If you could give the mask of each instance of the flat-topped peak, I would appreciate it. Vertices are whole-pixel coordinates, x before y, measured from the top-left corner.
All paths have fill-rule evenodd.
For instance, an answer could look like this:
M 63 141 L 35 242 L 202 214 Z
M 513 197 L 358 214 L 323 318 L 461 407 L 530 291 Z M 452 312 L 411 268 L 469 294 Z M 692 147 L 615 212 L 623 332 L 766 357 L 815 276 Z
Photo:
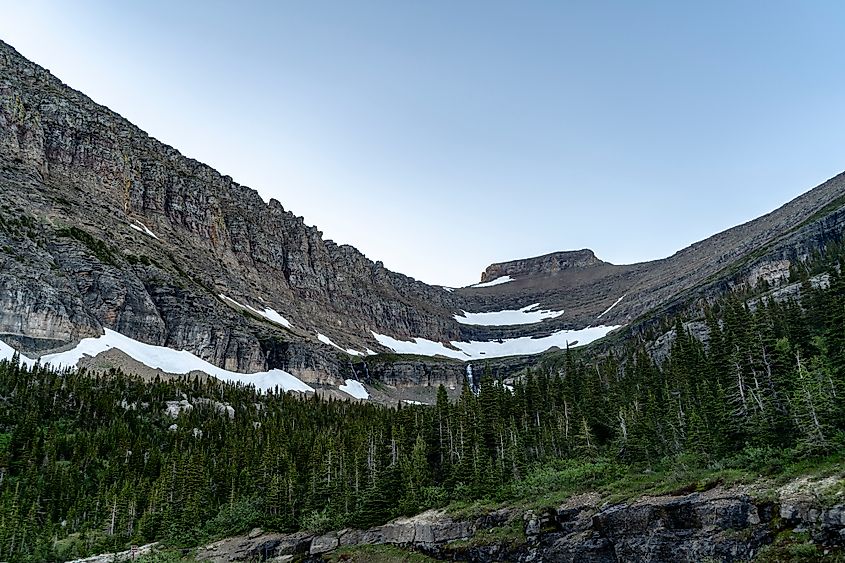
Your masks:
M 604 264 L 591 249 L 583 249 L 571 251 L 560 251 L 536 257 L 491 264 L 481 275 L 481 282 L 485 283 L 503 276 L 510 276 L 514 278 L 537 275 L 554 275 L 562 271 Z

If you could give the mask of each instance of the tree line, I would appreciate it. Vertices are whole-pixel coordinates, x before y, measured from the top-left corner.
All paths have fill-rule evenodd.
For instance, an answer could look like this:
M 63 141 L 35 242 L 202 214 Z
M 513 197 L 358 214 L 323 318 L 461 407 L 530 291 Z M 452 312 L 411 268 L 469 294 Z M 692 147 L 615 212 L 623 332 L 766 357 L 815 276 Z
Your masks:
M 515 380 L 511 389 L 484 371 L 477 388 L 465 385 L 458 401 L 450 402 L 441 386 L 434 405 L 386 407 L 370 403 L 277 393 L 257 394 L 252 388 L 196 379 L 146 382 L 117 372 L 98 374 L 0 362 L 0 560 L 58 560 L 160 539 L 184 547 L 256 527 L 286 531 L 365 527 L 457 500 L 506 497 L 535 469 L 553 460 L 607 458 L 633 466 L 688 454 L 712 463 L 748 448 L 792 448 L 800 455 L 813 456 L 842 446 L 845 416 L 845 277 L 838 272 L 838 252 L 792 273 L 801 296 L 775 300 L 765 287 L 728 294 L 685 315 L 667 318 L 653 334 L 632 337 L 613 351 L 569 350 L 549 356 Z M 664 357 L 655 351 L 654 341 L 665 332 L 672 341 Z

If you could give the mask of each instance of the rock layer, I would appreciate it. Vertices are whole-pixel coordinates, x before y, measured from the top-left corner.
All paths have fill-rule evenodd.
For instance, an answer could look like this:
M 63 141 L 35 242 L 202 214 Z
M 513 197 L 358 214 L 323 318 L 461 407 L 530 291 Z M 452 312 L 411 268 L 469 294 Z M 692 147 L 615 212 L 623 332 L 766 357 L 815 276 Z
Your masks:
M 370 330 L 404 337 L 457 338 L 457 326 L 452 320 L 454 295 L 389 271 L 351 247 L 323 240 L 320 232 L 272 200 L 266 204 L 258 193 L 154 140 L 128 122 L 65 85 L 0 42 L 0 262 L 0 335 L 35 349 L 72 342 L 107 327 L 144 342 L 186 349 L 225 368 L 248 371 L 278 367 L 295 371 L 336 372 L 335 350 L 314 340 L 318 331 L 345 348 L 377 347 Z M 221 293 L 258 310 L 276 309 L 294 324 L 289 331 L 219 298 Z
M 424 553 L 438 560 L 483 562 L 504 561 L 522 562 L 537 561 L 583 562 L 599 563 L 669 561 L 681 563 L 706 561 L 733 562 L 750 560 L 779 535 L 793 531 L 805 533 L 820 549 L 841 549 L 845 542 L 845 505 L 824 507 L 812 493 L 782 491 L 776 500 L 757 500 L 748 488 L 725 489 L 718 487 L 705 492 L 642 498 L 630 503 L 602 506 L 597 494 L 587 494 L 574 497 L 560 507 L 539 512 L 506 508 L 469 520 L 453 518 L 442 511 L 432 510 L 411 518 L 402 518 L 368 530 L 343 530 L 322 534 L 253 534 L 226 539 L 200 549 L 197 558 L 219 563 L 234 561 L 305 558 L 311 561 L 322 561 L 336 549 L 358 545 L 389 544 Z
M 494 264 L 488 266 L 481 276 L 481 283 L 490 282 L 500 277 L 507 276 L 514 278 L 520 278 L 530 276 L 544 275 L 555 276 L 572 269 L 581 269 L 605 263 L 596 257 L 592 250 L 585 249 L 578 251 L 557 252 L 533 258 L 529 258 Z
M 109 328 L 143 342 L 187 350 L 225 369 L 247 372 L 281 368 L 313 383 L 338 383 L 351 360 L 344 352 L 316 340 L 317 332 L 328 336 L 343 349 L 387 351 L 373 337 L 371 331 L 402 339 L 420 337 L 441 342 L 544 336 L 556 330 L 646 322 L 661 308 L 686 306 L 697 298 L 763 279 L 776 282 L 795 264 L 845 232 L 845 177 L 840 175 L 764 217 L 711 237 L 663 260 L 620 267 L 601 261 L 588 249 L 490 265 L 481 280 L 510 275 L 517 281 L 491 287 L 444 290 L 390 271 L 349 246 L 322 239 L 321 232 L 273 200 L 265 202 L 257 192 L 159 142 L 118 115 L 77 92 L 0 41 L 0 338 L 35 353 L 58 348 Z M 452 317 L 462 311 L 483 312 L 522 308 L 535 302 L 565 314 L 536 324 L 505 327 L 461 325 Z M 382 370 L 395 381 L 457 380 L 459 369 L 428 366 L 426 360 L 414 358 L 417 367 Z M 275 310 L 293 324 L 283 328 L 255 311 Z

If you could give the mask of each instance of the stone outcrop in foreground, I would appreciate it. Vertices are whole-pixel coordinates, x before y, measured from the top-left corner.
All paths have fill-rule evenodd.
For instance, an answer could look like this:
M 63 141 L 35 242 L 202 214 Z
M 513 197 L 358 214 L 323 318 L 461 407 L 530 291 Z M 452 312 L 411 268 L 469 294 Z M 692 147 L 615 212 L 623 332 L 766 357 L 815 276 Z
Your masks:
M 366 530 L 344 530 L 318 535 L 302 532 L 294 534 L 266 534 L 257 529 L 247 536 L 228 538 L 201 548 L 196 559 L 218 562 L 268 560 L 281 561 L 323 561 L 325 556 L 339 548 L 378 544 L 390 544 L 443 560 L 489 562 L 495 561 L 632 562 L 660 561 L 687 562 L 713 561 L 730 562 L 751 560 L 782 531 L 800 533 L 822 548 L 841 549 L 845 542 L 845 504 L 825 507 L 814 490 L 814 484 L 799 480 L 769 496 L 745 487 L 726 488 L 718 487 L 703 492 L 642 498 L 633 502 L 602 506 L 598 494 L 575 496 L 562 506 L 537 512 L 506 508 L 472 519 L 456 519 L 441 511 L 434 510 Z

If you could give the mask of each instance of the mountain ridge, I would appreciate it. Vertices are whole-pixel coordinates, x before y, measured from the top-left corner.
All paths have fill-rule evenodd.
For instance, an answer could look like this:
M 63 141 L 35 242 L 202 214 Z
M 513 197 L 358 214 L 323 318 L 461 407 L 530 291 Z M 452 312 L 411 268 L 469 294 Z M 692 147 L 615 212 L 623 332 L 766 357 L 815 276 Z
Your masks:
M 602 261 L 590 250 L 562 251 L 489 265 L 476 286 L 446 290 L 391 271 L 350 245 L 322 239 L 322 232 L 285 208 L 276 198 L 265 201 L 260 194 L 152 137 L 122 117 L 65 84 L 0 41 L 0 265 L 0 338 L 31 352 L 53 351 L 111 329 L 141 342 L 188 351 L 224 369 L 246 373 L 282 368 L 309 382 L 338 384 L 368 350 L 392 354 L 399 348 L 388 343 L 421 339 L 444 345 L 450 354 L 457 344 L 503 342 L 565 334 L 601 324 L 636 326 L 670 303 L 682 307 L 731 285 L 781 280 L 812 251 L 845 230 L 845 177 L 842 173 L 766 215 L 693 244 L 664 259 L 619 266 Z M 460 323 L 455 318 L 463 313 L 515 312 L 534 304 L 560 314 L 529 324 L 492 326 Z M 429 381 L 429 388 L 440 382 L 461 386 L 461 368 Z M 421 365 L 408 380 L 415 383 L 432 368 Z M 495 360 L 502 365 L 524 366 L 525 360 Z M 512 280 L 484 287 L 484 283 L 507 277 Z

